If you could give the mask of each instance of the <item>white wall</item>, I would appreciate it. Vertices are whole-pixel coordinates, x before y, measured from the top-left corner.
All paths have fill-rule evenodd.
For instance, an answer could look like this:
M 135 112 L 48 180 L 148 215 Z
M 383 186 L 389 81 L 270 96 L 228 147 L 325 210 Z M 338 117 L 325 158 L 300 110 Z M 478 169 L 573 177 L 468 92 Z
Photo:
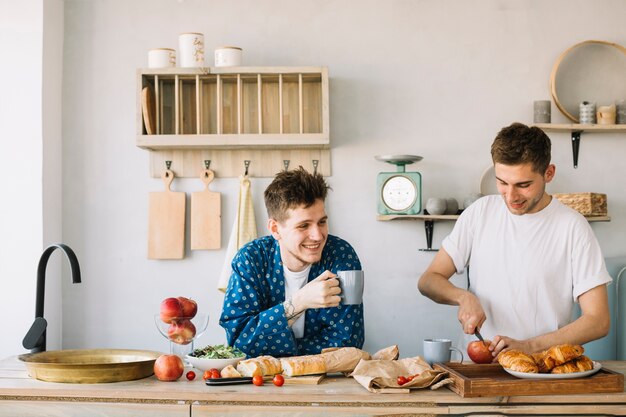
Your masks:
M 83 284 L 73 285 L 63 278 L 63 346 L 67 348 L 118 347 L 167 350 L 166 340 L 157 333 L 152 318 L 162 298 L 174 295 L 192 296 L 211 317 L 209 329 L 198 344 L 224 342 L 224 333 L 217 323 L 223 296 L 215 290 L 225 251 L 188 252 L 183 261 L 151 261 L 146 259 L 147 211 L 148 192 L 162 190 L 161 181 L 148 176 L 148 153 L 135 147 L 136 69 L 147 65 L 147 50 L 157 47 L 176 47 L 179 32 L 204 32 L 209 64 L 212 50 L 219 45 L 241 45 L 246 65 L 325 65 L 329 67 L 333 175 L 328 179 L 333 189 L 327 204 L 332 232 L 353 243 L 366 270 L 366 349 L 371 351 L 398 342 L 403 357 L 421 353 L 420 340 L 426 337 L 457 337 L 456 308 L 436 305 L 418 294 L 415 282 L 433 256 L 417 250 L 426 246 L 422 221 L 376 222 L 376 173 L 395 169 L 373 159 L 378 154 L 420 154 L 424 160 L 410 167 L 423 174 L 424 198 L 435 196 L 462 198 L 477 191 L 482 171 L 490 165 L 489 146 L 498 129 L 514 121 L 532 121 L 532 100 L 549 98 L 548 79 L 553 62 L 566 47 L 587 39 L 603 39 L 626 45 L 626 2 L 616 0 L 588 1 L 408 1 L 346 0 L 342 1 L 232 0 L 110 0 L 106 1 L 66 0 L 63 83 L 63 240 L 75 249 L 82 265 Z M 592 225 L 607 257 L 626 253 L 626 198 L 623 193 L 623 157 L 626 153 L 624 135 L 611 134 L 583 136 L 579 169 L 572 168 L 569 136 L 553 133 L 553 157 L 558 173 L 550 192 L 593 191 L 607 193 L 612 222 Z M 232 225 L 237 195 L 237 179 L 217 178 L 211 188 L 222 193 L 223 248 Z M 269 178 L 252 180 L 260 234 L 266 221 L 261 196 Z M 176 190 L 190 192 L 202 189 L 200 181 L 183 178 L 173 185 Z M 435 247 L 452 228 L 452 223 L 435 224 Z M 554 107 L 553 122 L 566 122 Z M 18 294 L 26 304 L 32 302 L 31 294 Z
M 0 122 L 3 132 L 0 136 L 2 150 L 3 192 L 1 200 L 0 231 L 0 310 L 4 319 L 5 329 L 0 346 L 0 357 L 20 352 L 22 339 L 34 318 L 36 260 L 42 245 L 42 127 L 41 118 L 42 60 L 41 56 L 43 7 L 41 0 L 29 0 L 21 2 L 1 1 L 0 6 L 0 49 L 3 53 L 0 75 L 4 85 L 3 92 L 0 98 Z

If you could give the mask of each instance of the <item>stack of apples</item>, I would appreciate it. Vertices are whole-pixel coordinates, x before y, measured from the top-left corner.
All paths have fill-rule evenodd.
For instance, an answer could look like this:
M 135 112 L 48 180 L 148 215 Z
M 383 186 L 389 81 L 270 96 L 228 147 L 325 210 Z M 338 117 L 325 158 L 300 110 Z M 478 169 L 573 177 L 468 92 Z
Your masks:
M 191 343 L 196 334 L 196 329 L 191 319 L 197 314 L 197 304 L 193 299 L 180 296 L 178 297 L 168 297 L 161 302 L 160 309 L 160 319 L 165 323 L 170 325 L 167 333 L 170 340 L 175 343 L 183 345 Z

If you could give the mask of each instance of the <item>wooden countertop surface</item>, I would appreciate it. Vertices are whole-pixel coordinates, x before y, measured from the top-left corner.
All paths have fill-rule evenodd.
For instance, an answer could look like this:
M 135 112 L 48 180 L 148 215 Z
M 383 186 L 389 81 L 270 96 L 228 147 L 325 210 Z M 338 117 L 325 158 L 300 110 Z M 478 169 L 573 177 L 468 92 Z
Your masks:
M 252 405 L 257 404 L 290 406 L 305 405 L 336 406 L 347 407 L 361 405 L 373 407 L 405 406 L 418 407 L 437 407 L 446 405 L 457 412 L 463 412 L 465 406 L 482 404 L 498 408 L 536 404 L 557 404 L 580 408 L 584 404 L 605 404 L 625 410 L 626 392 L 605 394 L 579 394 L 569 395 L 492 397 L 478 398 L 463 398 L 444 387 L 437 390 L 414 390 L 409 394 L 372 394 L 352 379 L 338 375 L 327 376 L 319 385 L 286 385 L 278 388 L 269 382 L 260 387 L 249 384 L 222 386 L 206 386 L 200 376 L 193 381 L 187 381 L 184 377 L 175 382 L 160 382 L 154 376 L 134 381 L 98 384 L 69 384 L 38 381 L 29 377 L 23 364 L 15 356 L 0 361 L 0 400 L 36 400 L 146 403 L 226 404 Z M 603 367 L 626 374 L 626 361 L 602 361 Z

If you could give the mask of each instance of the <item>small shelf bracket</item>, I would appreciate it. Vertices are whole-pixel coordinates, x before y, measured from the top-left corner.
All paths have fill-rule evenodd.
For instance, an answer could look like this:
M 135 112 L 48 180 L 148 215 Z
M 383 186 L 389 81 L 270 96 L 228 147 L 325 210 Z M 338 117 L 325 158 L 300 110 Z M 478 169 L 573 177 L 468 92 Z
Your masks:
M 580 144 L 580 140 L 582 132 L 583 131 L 577 130 L 571 132 L 572 149 L 573 157 L 573 167 L 576 169 L 578 166 L 578 160 Z
M 425 232 L 426 238 L 427 248 L 423 249 L 418 249 L 421 251 L 438 251 L 438 249 L 434 249 L 432 248 L 432 244 L 434 228 L 434 220 L 425 220 L 424 222 Z

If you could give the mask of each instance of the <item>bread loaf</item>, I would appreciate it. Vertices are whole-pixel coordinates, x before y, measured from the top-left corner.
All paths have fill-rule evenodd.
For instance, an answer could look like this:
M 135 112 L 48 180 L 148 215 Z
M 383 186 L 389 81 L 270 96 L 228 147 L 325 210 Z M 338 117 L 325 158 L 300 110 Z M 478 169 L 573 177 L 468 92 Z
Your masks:
M 532 356 L 520 351 L 514 350 L 510 350 L 508 351 L 502 352 L 497 356 L 498 361 L 503 367 L 517 372 L 532 373 L 538 373 L 538 368 Z
M 243 376 L 232 366 L 234 365 L 228 365 L 220 371 L 220 374 L 222 378 L 230 378 L 239 377 Z
M 303 356 L 280 358 L 283 374 L 286 376 L 294 376 L 326 373 L 326 367 L 324 358 L 320 355 L 307 355 Z
M 281 373 L 282 369 L 280 360 L 268 355 L 267 355 L 240 361 L 237 366 L 237 371 L 243 376 L 248 377 L 269 375 L 273 375 Z

